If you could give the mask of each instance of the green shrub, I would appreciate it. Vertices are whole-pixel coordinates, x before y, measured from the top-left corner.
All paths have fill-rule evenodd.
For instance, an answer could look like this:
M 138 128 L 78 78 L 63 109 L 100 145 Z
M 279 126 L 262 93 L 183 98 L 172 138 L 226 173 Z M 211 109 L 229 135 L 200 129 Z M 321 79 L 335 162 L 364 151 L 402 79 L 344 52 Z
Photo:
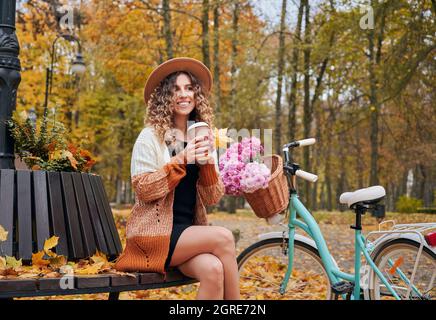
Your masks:
M 422 200 L 416 198 L 410 197 L 406 196 L 408 195 L 402 195 L 404 196 L 400 196 L 396 203 L 396 208 L 399 212 L 406 213 L 416 213 L 418 209 L 418 207 L 422 207 L 424 205 L 423 204 Z
M 436 207 L 429 207 L 425 208 L 425 207 L 423 208 L 417 208 L 417 213 L 436 214 Z

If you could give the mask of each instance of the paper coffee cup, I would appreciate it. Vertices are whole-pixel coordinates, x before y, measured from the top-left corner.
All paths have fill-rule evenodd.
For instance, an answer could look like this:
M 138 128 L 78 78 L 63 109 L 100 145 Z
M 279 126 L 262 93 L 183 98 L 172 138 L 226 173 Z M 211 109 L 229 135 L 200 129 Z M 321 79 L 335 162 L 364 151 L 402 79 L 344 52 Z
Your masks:
M 190 141 L 196 137 L 203 136 L 208 136 L 209 131 L 209 127 L 207 123 L 205 122 L 197 122 L 188 127 L 187 131 L 187 135 L 188 141 Z
M 209 136 L 209 127 L 207 123 L 205 122 L 198 122 L 188 127 L 187 131 L 187 135 L 188 141 L 190 141 L 195 138 L 198 137 L 205 136 Z M 202 157 L 197 159 L 197 161 L 201 164 L 207 163 L 208 157 Z

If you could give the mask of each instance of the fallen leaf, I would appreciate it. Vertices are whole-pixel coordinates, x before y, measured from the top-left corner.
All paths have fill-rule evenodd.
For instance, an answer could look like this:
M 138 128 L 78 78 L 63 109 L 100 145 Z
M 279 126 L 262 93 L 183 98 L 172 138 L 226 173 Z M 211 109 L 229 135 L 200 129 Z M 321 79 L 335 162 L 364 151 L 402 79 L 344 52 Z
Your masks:
M 39 274 L 37 273 L 23 273 L 25 274 L 21 274 L 17 277 L 19 278 L 24 279 L 34 278 L 38 278 L 39 276 Z
M 136 276 L 135 274 L 124 272 L 118 271 L 114 269 L 109 273 L 114 274 L 115 274 L 123 276 L 127 276 L 135 278 Z
M 98 274 L 101 269 L 105 263 L 104 262 L 100 262 L 88 266 L 85 268 L 81 268 L 74 270 L 74 273 L 77 274 Z
M 18 274 L 18 272 L 12 268 L 5 268 L 7 269 L 0 270 L 0 275 L 3 276 L 17 276 Z
M 9 232 L 5 230 L 1 224 L 0 227 L 0 241 L 2 241 L 2 242 L 7 240 L 8 233 Z
M 0 270 L 6 268 L 6 259 L 4 257 L 0 257 Z
M 58 256 L 57 255 L 57 254 L 51 250 L 47 250 L 45 253 L 49 256 L 53 258 Z
M 67 259 L 65 256 L 61 255 L 58 256 L 54 257 L 53 257 L 49 259 L 49 263 L 51 267 L 55 268 L 59 268 L 67 264 Z
M 47 252 L 51 249 L 55 247 L 58 243 L 59 237 L 55 236 L 52 236 L 52 237 L 46 240 L 45 239 L 44 246 L 44 250 L 47 254 L 51 255 Z M 52 251 L 51 253 L 53 253 Z
M 93 263 L 99 263 L 101 262 L 108 263 L 108 262 L 107 258 L 105 254 L 97 250 L 97 252 L 92 256 L 90 258 Z
M 17 261 L 15 257 L 6 256 L 6 266 L 14 269 L 22 266 L 22 259 L 18 260 Z
M 42 258 L 45 256 L 45 252 L 43 251 L 39 251 L 39 252 L 32 254 L 32 265 L 35 266 L 42 267 L 46 266 L 51 262 Z
M 59 278 L 63 276 L 60 273 L 56 272 L 51 272 L 46 274 L 45 273 L 44 278 Z

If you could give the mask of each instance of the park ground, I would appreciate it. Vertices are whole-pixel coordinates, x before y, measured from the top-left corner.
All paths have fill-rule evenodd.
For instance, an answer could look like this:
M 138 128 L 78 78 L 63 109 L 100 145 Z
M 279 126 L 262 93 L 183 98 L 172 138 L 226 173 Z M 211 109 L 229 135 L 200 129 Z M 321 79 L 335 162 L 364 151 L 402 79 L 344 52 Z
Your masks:
M 350 229 L 350 225 L 354 223 L 354 214 L 350 211 L 340 212 L 337 211 L 333 212 L 317 212 L 313 214 L 319 224 L 325 238 L 330 251 L 343 271 L 349 272 L 353 272 L 353 251 L 354 247 L 353 234 L 354 230 Z M 280 225 L 270 225 L 263 219 L 257 218 L 251 210 L 237 210 L 236 214 L 230 214 L 223 212 L 215 212 L 208 215 L 209 224 L 217 226 L 222 226 L 232 230 L 238 239 L 236 243 L 237 253 L 239 253 L 257 240 L 258 235 L 272 231 L 284 230 Z M 186 300 L 195 299 L 198 284 L 192 284 L 190 285 L 161 289 L 141 291 L 124 292 L 120 294 L 120 300 L 126 300 L 145 299 L 149 300 L 170 299 L 168 300 L 179 299 Z M 428 214 L 411 214 L 387 213 L 385 220 L 393 220 L 397 223 L 436 222 L 436 215 Z M 124 246 L 125 240 L 125 227 L 127 219 L 130 213 L 130 209 L 118 210 L 113 209 L 118 230 Z M 108 298 L 108 294 L 97 294 L 66 296 L 40 297 L 32 299 L 63 299 L 67 300 L 74 299 L 78 300 L 83 299 L 90 299 L 103 300 Z M 368 214 L 363 217 L 363 229 L 364 233 L 378 229 L 378 223 L 375 218 Z

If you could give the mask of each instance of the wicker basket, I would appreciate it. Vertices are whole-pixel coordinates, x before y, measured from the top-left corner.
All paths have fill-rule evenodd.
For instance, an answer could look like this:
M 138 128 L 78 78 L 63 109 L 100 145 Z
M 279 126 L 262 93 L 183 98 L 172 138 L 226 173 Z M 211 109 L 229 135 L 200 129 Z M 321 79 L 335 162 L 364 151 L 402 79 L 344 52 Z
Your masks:
M 281 212 L 287 208 L 289 201 L 289 191 L 286 178 L 283 172 L 283 161 L 281 157 L 277 155 L 263 157 L 264 162 L 267 167 L 271 168 L 271 178 L 267 188 L 258 190 L 252 193 L 244 193 L 243 195 L 257 216 L 261 218 L 269 218 L 276 214 Z

